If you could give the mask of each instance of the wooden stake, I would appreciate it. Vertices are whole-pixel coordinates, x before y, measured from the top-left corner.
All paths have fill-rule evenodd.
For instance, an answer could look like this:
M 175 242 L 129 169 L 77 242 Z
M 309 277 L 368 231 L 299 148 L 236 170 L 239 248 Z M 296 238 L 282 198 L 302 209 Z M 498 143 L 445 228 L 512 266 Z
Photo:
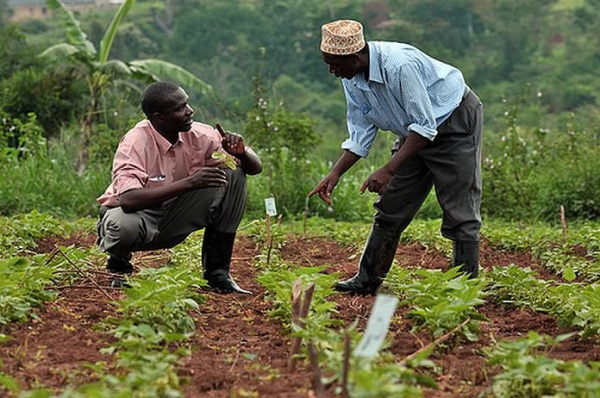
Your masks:
M 313 371 L 312 384 L 313 389 L 316 397 L 325 397 L 325 388 L 322 381 L 320 368 L 319 368 L 317 351 L 313 343 L 309 341 L 308 346 L 308 350 L 310 362 Z
M 291 295 L 292 303 L 292 323 L 297 323 L 300 316 L 301 303 L 302 283 L 299 277 L 294 283 L 292 289 L 292 297 Z
M 292 323 L 301 329 L 305 326 L 305 320 L 308 315 L 315 287 L 314 283 L 307 288 L 305 292 L 304 297 L 301 303 L 297 319 Z M 295 355 L 299 352 L 301 344 L 301 337 L 297 336 L 294 336 L 291 343 L 290 356 L 288 363 L 288 367 L 291 371 L 295 370 L 296 362 Z M 296 283 L 300 280 L 297 280 L 294 285 L 293 291 L 296 287 Z M 293 300 L 292 306 L 297 305 Z
M 309 212 L 309 198 L 307 195 L 305 202 L 305 206 L 303 214 L 303 239 L 305 239 L 307 235 L 307 220 Z
M 567 224 L 566 219 L 564 206 L 561 205 L 560 209 L 561 213 L 562 235 L 563 233 L 563 243 L 566 243 L 567 241 Z
M 271 227 L 271 217 L 268 215 L 266 215 L 266 242 L 268 250 L 267 255 L 267 265 L 270 264 L 270 258 L 272 246 Z
M 350 333 L 346 329 L 344 337 L 344 349 L 343 366 L 342 381 L 342 385 L 341 398 L 349 398 L 348 387 L 348 381 L 350 365 L 351 343 Z
M 292 325 L 299 325 L 299 322 L 302 305 L 302 299 L 301 295 L 302 291 L 302 283 L 299 277 L 294 283 L 292 289 L 292 293 L 291 297 L 292 301 Z M 292 339 L 290 347 L 290 354 L 288 362 L 288 368 L 293 369 L 295 366 L 295 362 L 294 357 L 298 352 L 300 345 L 300 341 L 299 337 L 294 336 Z
M 303 320 L 307 318 L 309 311 L 310 307 L 315 288 L 315 284 L 313 283 L 306 289 L 305 294 L 303 300 L 300 314 L 301 318 L 300 320 L 301 326 L 304 326 L 305 322 Z

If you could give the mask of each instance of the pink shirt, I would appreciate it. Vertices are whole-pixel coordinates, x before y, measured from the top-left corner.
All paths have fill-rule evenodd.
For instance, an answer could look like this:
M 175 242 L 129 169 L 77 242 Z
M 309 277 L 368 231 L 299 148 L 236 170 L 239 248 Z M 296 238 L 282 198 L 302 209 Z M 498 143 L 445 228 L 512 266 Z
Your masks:
M 96 200 L 102 205 L 112 207 L 119 206 L 119 195 L 129 190 L 162 186 L 187 177 L 203 167 L 214 167 L 220 162 L 211 157 L 212 153 L 216 151 L 224 152 L 221 142 L 221 136 L 217 130 L 210 126 L 202 123 L 194 122 L 190 131 L 180 133 L 178 141 L 173 145 L 157 132 L 148 120 L 140 122 L 132 129 L 124 135 L 119 144 L 114 158 L 112 176 L 112 182 L 103 194 Z

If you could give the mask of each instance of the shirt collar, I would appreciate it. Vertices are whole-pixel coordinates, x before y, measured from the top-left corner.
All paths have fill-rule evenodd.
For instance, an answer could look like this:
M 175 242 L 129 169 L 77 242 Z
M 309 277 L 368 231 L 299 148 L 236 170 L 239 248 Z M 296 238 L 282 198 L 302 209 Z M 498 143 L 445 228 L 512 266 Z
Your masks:
M 157 131 L 148 119 L 148 126 L 149 124 L 151 134 L 153 134 L 156 143 L 161 154 L 165 155 L 171 148 L 182 144 L 181 134 L 178 135 L 178 139 L 176 143 L 172 144 L 166 139 Z
M 362 73 L 359 73 L 351 79 L 351 80 L 356 87 L 364 91 L 371 91 L 369 83 L 373 82 L 383 84 L 383 80 L 382 75 L 381 66 L 378 52 L 373 44 L 369 43 L 369 80 L 367 81 Z
M 375 45 L 369 42 L 369 81 L 378 83 L 383 84 L 383 80 L 380 61 L 379 53 L 378 53 Z

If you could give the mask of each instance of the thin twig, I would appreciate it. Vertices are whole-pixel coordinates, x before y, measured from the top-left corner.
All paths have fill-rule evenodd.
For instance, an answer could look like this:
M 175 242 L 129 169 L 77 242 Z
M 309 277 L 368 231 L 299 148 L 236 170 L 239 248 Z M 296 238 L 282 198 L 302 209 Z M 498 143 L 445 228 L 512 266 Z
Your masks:
M 44 265 L 48 265 L 56 255 L 57 254 L 59 250 L 58 247 L 55 246 L 53 250 L 50 253 L 48 258 L 45 262 Z
M 238 305 L 244 313 L 245 314 L 247 318 L 252 318 L 252 316 L 238 299 L 234 297 L 232 297 L 233 299 Z
M 240 353 L 239 345 L 236 354 L 236 356 L 229 370 L 229 372 L 230 374 L 233 370 L 238 360 Z
M 69 302 L 91 302 L 106 303 L 108 302 L 104 299 L 97 299 L 83 298 L 69 297 Z
M 60 286 L 52 287 L 52 289 L 60 290 L 69 289 L 93 289 L 91 290 L 98 289 L 104 291 L 104 289 L 115 290 L 119 291 L 123 290 L 120 288 L 116 288 L 110 287 L 106 288 L 100 287 L 96 285 L 67 285 L 63 286 Z M 111 296 L 111 300 L 113 300 L 114 302 L 114 300 Z M 108 293 L 104 292 L 104 293 L 108 295 Z
M 67 256 L 66 255 L 60 248 L 56 248 L 58 249 L 60 254 L 67 260 L 67 262 L 77 269 L 80 274 L 85 278 L 86 278 L 92 282 L 97 288 L 101 290 L 104 295 L 112 301 L 114 301 L 114 298 L 106 291 L 94 280 L 87 275 Z
M 95 274 L 107 276 L 116 276 L 114 275 L 116 274 L 103 271 L 91 270 L 81 270 L 84 272 L 92 274 Z M 65 273 L 79 273 L 79 271 L 75 270 L 59 270 L 54 273 L 60 274 Z
M 251 300 L 250 299 L 250 303 L 253 303 L 257 301 L 265 295 L 266 291 L 263 291 L 257 295 Z
M 467 318 L 467 319 L 450 331 L 443 335 L 438 338 L 432 342 L 416 351 L 399 362 L 398 365 L 403 366 L 409 361 L 415 358 L 423 352 L 429 349 L 429 348 L 437 346 L 439 344 L 444 342 L 450 338 L 454 334 L 463 327 L 469 322 L 471 321 L 471 318 Z

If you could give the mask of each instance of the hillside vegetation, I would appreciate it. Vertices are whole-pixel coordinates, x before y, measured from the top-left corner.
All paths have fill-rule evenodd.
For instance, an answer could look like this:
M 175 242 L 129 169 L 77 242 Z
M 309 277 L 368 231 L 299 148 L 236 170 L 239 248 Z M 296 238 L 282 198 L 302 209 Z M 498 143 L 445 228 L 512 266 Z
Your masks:
M 486 120 L 484 146 L 484 213 L 492 217 L 556 220 L 563 205 L 569 218 L 596 219 L 600 214 L 600 187 L 598 147 L 599 43 L 600 6 L 597 0 L 534 0 L 522 3 L 511 0 L 399 0 L 393 1 L 247 0 L 231 2 L 200 0 L 182 2 L 137 0 L 117 26 L 107 60 L 128 63 L 142 59 L 154 59 L 179 65 L 213 88 L 209 92 L 187 87 L 197 119 L 243 133 L 270 167 L 251 183 L 250 213 L 261 214 L 263 198 L 274 194 L 286 214 L 299 215 L 303 212 L 348 220 L 369 218 L 372 196 L 356 194 L 366 174 L 387 156 L 392 134 L 380 132 L 373 153 L 345 178 L 335 194 L 333 209 L 304 198 L 340 153 L 339 145 L 345 137 L 345 105 L 340 82 L 328 73 L 318 50 L 321 24 L 338 17 L 363 20 L 367 39 L 410 42 L 432 55 L 460 68 L 471 86 L 484 101 Z M 70 40 L 74 31 L 67 18 L 57 11 L 52 18 L 11 25 L 5 20 L 0 29 L 0 166 L 5 174 L 16 175 L 0 192 L 5 216 L 37 209 L 70 217 L 96 214 L 94 200 L 109 182 L 111 158 L 119 138 L 142 116 L 139 107 L 140 92 L 149 80 L 133 73 L 104 81 L 100 93 L 91 93 L 85 76 L 95 64 L 70 57 L 54 63 L 38 56 L 47 48 Z M 73 14 L 90 43 L 99 49 L 116 9 Z M 87 150 L 87 169 L 74 168 L 83 139 Z M 439 211 L 433 197 L 420 215 L 437 218 Z M 93 126 L 88 138 L 81 128 L 89 121 Z M 94 113 L 89 113 L 90 98 L 97 98 Z

